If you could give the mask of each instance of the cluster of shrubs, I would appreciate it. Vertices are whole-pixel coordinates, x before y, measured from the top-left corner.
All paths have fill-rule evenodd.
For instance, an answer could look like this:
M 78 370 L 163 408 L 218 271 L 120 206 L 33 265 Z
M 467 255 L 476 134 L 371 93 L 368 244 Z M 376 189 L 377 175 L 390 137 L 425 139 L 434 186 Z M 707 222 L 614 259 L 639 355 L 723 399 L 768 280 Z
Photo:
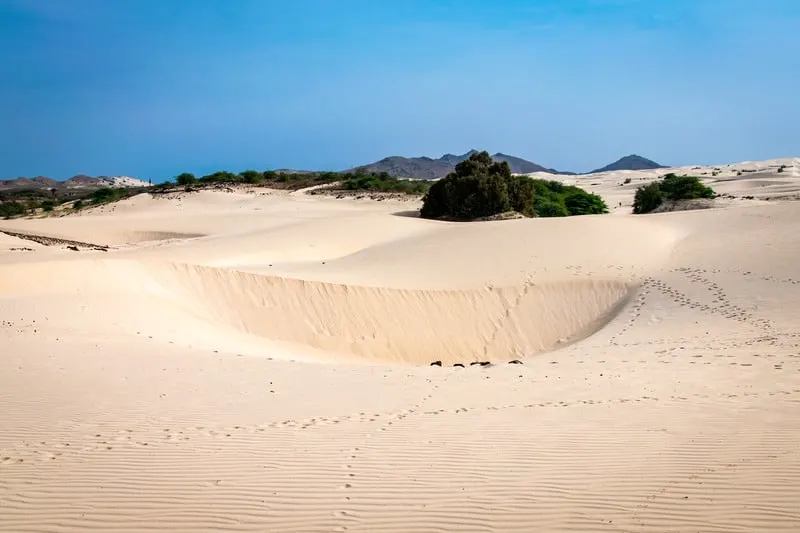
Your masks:
M 375 174 L 371 173 L 363 174 L 345 174 L 342 180 L 341 189 L 345 190 L 358 191 L 395 192 L 400 193 L 421 195 L 428 191 L 430 186 L 430 182 L 424 180 L 410 179 L 399 179 L 391 176 L 385 172 Z
M 607 206 L 600 197 L 573 186 L 568 186 L 556 181 L 539 180 L 512 174 L 507 162 L 494 162 L 487 151 L 473 153 L 467 160 L 457 164 L 454 171 L 432 185 L 423 199 L 421 214 L 423 218 L 466 220 L 482 218 L 513 211 L 528 217 L 550 217 L 608 213 Z
M 0 202 L 0 217 L 7 219 L 16 216 L 24 215 L 27 211 L 26 206 L 20 202 L 15 200 L 8 201 L 4 201 Z
M 139 193 L 141 190 L 126 188 L 113 188 L 105 187 L 96 190 L 91 194 L 90 202 L 95 205 L 118 201 Z
M 681 176 L 671 173 L 666 175 L 659 180 L 640 187 L 636 190 L 633 205 L 633 214 L 642 214 L 652 212 L 666 201 L 671 201 L 701 199 L 713 199 L 717 194 L 709 187 L 705 186 L 697 176 Z
M 9 218 L 26 215 L 34 215 L 39 211 L 47 213 L 54 211 L 57 207 L 70 202 L 73 209 L 78 210 L 87 205 L 98 205 L 116 201 L 133 196 L 141 192 L 144 188 L 116 188 L 104 187 L 99 189 L 84 191 L 50 189 L 49 191 L 33 189 L 23 189 L 4 193 L 0 195 L 0 218 Z
M 535 217 L 556 217 L 598 214 L 604 214 L 608 212 L 607 206 L 600 196 L 589 193 L 582 189 L 575 186 L 565 185 L 557 181 L 533 180 L 536 193 L 534 204 Z
M 270 170 L 262 172 L 251 170 L 247 170 L 236 174 L 226 171 L 221 171 L 197 178 L 192 173 L 183 173 L 176 177 L 177 185 L 188 187 L 201 187 L 205 185 L 224 184 L 247 184 L 254 185 L 269 184 L 270 186 L 293 190 L 318 185 L 340 182 L 342 184 L 336 189 L 347 190 L 359 190 L 383 192 L 400 192 L 410 194 L 423 194 L 427 191 L 429 183 L 423 180 L 401 179 L 391 176 L 387 172 L 375 173 L 358 172 L 354 173 L 320 172 L 279 172 Z M 174 185 L 168 182 L 158 187 L 166 189 Z

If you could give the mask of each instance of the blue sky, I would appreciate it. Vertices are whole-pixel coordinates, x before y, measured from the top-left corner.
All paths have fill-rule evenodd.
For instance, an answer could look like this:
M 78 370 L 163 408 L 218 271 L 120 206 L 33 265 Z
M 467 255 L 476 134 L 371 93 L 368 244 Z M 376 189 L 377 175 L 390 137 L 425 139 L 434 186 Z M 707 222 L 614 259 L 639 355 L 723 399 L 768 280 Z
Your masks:
M 200 174 L 218 170 L 289 168 L 339 170 L 391 155 L 434 156 L 477 148 L 513 154 L 556 169 L 587 171 L 633 152 L 666 164 L 709 164 L 800 155 L 800 38 L 800 0 L 59 0 L 0 0 L 0 178 L 43 175 L 64 179 L 77 173 L 130 175 L 161 182 L 185 170 Z

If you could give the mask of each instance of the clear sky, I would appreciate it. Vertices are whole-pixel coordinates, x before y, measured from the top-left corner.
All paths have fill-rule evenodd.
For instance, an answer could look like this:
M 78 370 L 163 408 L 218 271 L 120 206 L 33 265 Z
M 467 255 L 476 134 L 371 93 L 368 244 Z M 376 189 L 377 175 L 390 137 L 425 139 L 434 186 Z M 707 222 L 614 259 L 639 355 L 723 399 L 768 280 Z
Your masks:
M 666 164 L 712 164 L 800 155 L 800 0 L 0 0 L 0 178 L 42 175 L 63 179 L 79 173 L 134 176 L 161 182 L 181 172 L 282 168 L 340 170 L 391 155 L 440 157 L 445 152 L 462 153 L 472 148 L 504 152 L 563 170 L 586 171 L 633 152 Z

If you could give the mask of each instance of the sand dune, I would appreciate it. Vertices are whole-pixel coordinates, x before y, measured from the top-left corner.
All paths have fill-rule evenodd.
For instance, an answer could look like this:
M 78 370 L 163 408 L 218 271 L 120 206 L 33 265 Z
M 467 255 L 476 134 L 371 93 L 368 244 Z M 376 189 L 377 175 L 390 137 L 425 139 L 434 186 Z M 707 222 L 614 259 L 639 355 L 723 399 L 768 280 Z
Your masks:
M 158 200 L 145 194 L 103 209 L 57 219 L 0 221 L 0 230 L 110 246 L 108 251 L 39 243 L 0 234 L 0 531 L 653 531 L 800 531 L 800 457 L 796 443 L 800 432 L 800 203 L 788 201 L 800 193 L 796 159 L 686 169 L 732 195 L 716 209 L 632 217 L 624 211 L 637 185 L 659 176 L 650 170 L 565 178 L 591 188 L 619 207 L 613 215 L 464 224 L 427 221 L 407 216 L 409 202 L 345 200 L 278 192 L 207 192 Z M 494 361 L 492 367 L 470 366 L 473 361 Z

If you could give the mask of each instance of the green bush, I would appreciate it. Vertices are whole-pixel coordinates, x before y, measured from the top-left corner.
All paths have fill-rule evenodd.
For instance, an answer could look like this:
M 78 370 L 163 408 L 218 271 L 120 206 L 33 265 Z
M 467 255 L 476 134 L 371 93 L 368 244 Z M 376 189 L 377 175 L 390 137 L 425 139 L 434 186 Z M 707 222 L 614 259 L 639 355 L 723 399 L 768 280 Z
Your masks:
M 197 178 L 193 174 L 189 173 L 183 173 L 176 177 L 176 184 L 183 186 L 189 186 L 197 182 Z
M 659 182 L 655 182 L 642 186 L 636 189 L 633 205 L 633 214 L 643 214 L 653 211 L 663 203 L 663 196 L 661 191 Z
M 132 189 L 120 188 L 113 188 L 105 187 L 96 190 L 92 193 L 91 200 L 92 204 L 98 204 L 117 201 L 129 197 L 133 194 Z
M 571 216 L 595 214 L 602 214 L 608 212 L 607 207 L 603 200 L 597 195 L 587 193 L 582 190 L 571 190 L 578 188 L 571 187 L 564 197 L 564 203 L 566 208 Z
M 587 192 L 575 186 L 565 185 L 558 181 L 533 179 L 536 193 L 535 214 L 539 217 L 554 217 L 593 214 L 603 214 L 608 212 L 607 206 L 601 197 Z
M 51 200 L 46 200 L 41 203 L 41 208 L 42 208 L 44 212 L 52 212 L 55 206 L 55 202 Z
M 633 206 L 633 214 L 642 214 L 651 212 L 657 208 L 666 200 L 677 201 L 677 200 L 708 199 L 716 197 L 715 192 L 709 187 L 703 185 L 699 178 L 694 176 L 681 176 L 672 173 L 665 175 L 661 180 L 639 187 L 636 191 Z
M 571 215 L 564 204 L 547 197 L 537 197 L 535 203 L 535 212 L 538 217 L 565 217 Z
M 231 183 L 240 181 L 240 178 L 235 174 L 231 172 L 225 171 L 219 171 L 214 173 L 204 176 L 199 179 L 200 182 L 213 182 L 211 183 L 226 182 Z
M 347 173 L 342 175 L 330 172 L 320 174 L 316 179 L 324 182 L 341 181 L 340 188 L 344 190 L 355 191 L 395 192 L 409 194 L 424 194 L 428 189 L 430 183 L 423 180 L 400 179 L 392 176 L 385 172 L 375 174 L 355 173 L 357 174 Z
M 23 215 L 26 211 L 25 207 L 22 203 L 15 201 L 5 201 L 0 203 L 0 217 L 7 219 L 16 216 Z
M 247 170 L 239 173 L 239 177 L 242 182 L 250 184 L 258 184 L 264 181 L 264 175 L 260 172 L 253 170 Z
M 712 189 L 702 184 L 698 177 L 690 176 L 679 176 L 671 173 L 664 176 L 660 184 L 660 189 L 666 199 L 673 200 L 677 200 L 707 198 L 712 198 L 716 195 Z
M 82 200 L 78 200 L 74 202 L 72 207 L 74 210 L 78 210 L 82 208 L 83 208 L 84 204 Z

